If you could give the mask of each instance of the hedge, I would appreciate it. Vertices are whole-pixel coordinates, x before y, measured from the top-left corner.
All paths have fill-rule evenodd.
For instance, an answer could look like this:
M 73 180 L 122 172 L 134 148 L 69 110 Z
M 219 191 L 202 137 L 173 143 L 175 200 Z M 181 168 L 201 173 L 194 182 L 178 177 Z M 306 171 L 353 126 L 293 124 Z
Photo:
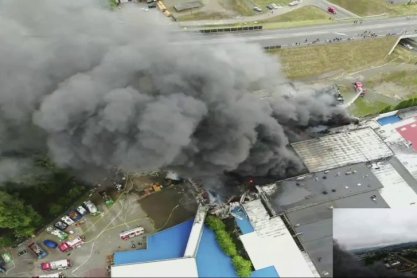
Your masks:
M 390 105 L 386 107 L 379 112 L 380 114 L 392 111 L 403 109 L 415 106 L 417 106 L 417 98 L 412 98 L 402 101 L 395 106 L 390 106 Z
M 252 273 L 252 265 L 251 261 L 245 259 L 239 255 L 238 256 L 237 248 L 230 234 L 226 230 L 226 226 L 220 218 L 210 215 L 206 217 L 206 224 L 213 230 L 216 235 L 216 239 L 218 243 L 222 249 L 228 256 L 232 258 L 233 265 L 237 274 L 241 277 L 250 277 Z

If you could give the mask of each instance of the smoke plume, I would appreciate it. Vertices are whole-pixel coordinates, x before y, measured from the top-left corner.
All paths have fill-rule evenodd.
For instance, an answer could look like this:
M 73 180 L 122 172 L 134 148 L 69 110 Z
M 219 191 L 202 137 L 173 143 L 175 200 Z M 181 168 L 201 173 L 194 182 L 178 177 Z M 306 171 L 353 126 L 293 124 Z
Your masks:
M 371 277 L 382 277 L 380 278 L 389 277 L 415 277 L 412 275 L 398 272 L 398 271 L 386 269 L 382 263 L 377 263 L 368 267 L 361 263 L 355 256 L 344 250 L 339 246 L 337 242 L 334 242 L 333 251 L 333 272 L 335 278 L 340 277 Z
M 334 98 L 320 91 L 303 87 L 299 89 L 288 83 L 277 61 L 264 53 L 260 47 L 251 44 L 235 43 L 213 46 L 183 43 L 199 38 L 177 32 L 167 19 L 154 13 L 146 13 L 133 5 L 112 11 L 100 1 L 70 0 L 2 0 L 0 4 L 0 52 L 2 56 L 0 64 L 0 147 L 2 151 L 28 151 L 48 150 L 50 156 L 59 166 L 87 172 L 91 169 L 106 169 L 117 166 L 133 172 L 169 168 L 189 176 L 212 175 L 233 171 L 245 175 L 284 175 L 298 171 L 303 166 L 288 147 L 290 131 L 347 117 L 342 109 L 334 105 Z M 271 95 L 263 100 L 252 92 L 263 89 Z

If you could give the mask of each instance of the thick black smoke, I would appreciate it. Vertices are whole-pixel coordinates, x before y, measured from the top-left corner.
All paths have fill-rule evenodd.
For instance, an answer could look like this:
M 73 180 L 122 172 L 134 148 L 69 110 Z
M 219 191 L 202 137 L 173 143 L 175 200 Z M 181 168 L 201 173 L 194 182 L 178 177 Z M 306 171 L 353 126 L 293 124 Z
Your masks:
M 250 44 L 235 43 L 213 46 L 179 44 L 172 41 L 191 41 L 198 38 L 172 31 L 166 19 L 131 6 L 112 12 L 99 1 L 75 0 L 2 0 L 0 4 L 0 135 L 0 147 L 2 151 L 39 150 L 46 149 L 57 164 L 77 170 L 106 169 L 114 166 L 134 171 L 141 171 L 170 168 L 190 176 L 211 175 L 232 171 L 245 175 L 282 175 L 300 170 L 302 164 L 287 147 L 291 130 L 347 117 L 342 109 L 334 106 L 334 97 L 308 88 L 296 89 L 286 81 L 276 60 L 266 55 L 261 48 Z M 262 100 L 252 92 L 265 89 L 272 96 Z
M 369 278 L 378 277 L 384 278 L 387 277 L 415 277 L 415 276 L 402 273 L 394 270 L 390 270 L 385 267 L 382 263 L 377 263 L 370 266 L 366 266 L 362 263 L 355 256 L 344 250 L 334 241 L 333 252 L 333 272 L 335 278 L 342 277 L 365 277 Z

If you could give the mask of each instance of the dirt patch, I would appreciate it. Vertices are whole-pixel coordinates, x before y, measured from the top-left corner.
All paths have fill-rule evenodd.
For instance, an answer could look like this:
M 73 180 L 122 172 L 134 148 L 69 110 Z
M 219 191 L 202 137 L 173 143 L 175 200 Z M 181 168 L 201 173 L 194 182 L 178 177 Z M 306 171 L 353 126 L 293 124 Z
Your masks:
M 183 222 L 193 217 L 195 214 L 197 206 L 191 187 L 187 184 L 179 184 L 171 186 L 149 196 L 141 200 L 140 201 L 142 207 L 147 214 L 154 221 L 156 230 L 162 230 Z
M 142 190 L 152 185 L 153 184 L 157 184 L 166 185 L 164 178 L 161 174 L 160 176 L 133 176 L 129 177 L 129 183 L 128 183 L 130 187 L 129 190 L 138 191 Z

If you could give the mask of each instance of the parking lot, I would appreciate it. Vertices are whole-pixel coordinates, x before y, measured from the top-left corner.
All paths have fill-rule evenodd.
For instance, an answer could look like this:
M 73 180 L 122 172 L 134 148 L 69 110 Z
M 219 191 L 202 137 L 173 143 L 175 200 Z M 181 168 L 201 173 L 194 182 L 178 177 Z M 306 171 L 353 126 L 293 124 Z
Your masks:
M 131 188 L 139 185 L 132 183 L 121 194 L 115 193 L 110 196 L 116 201 L 109 208 L 104 204 L 102 198 L 96 193 L 90 197 L 100 211 L 97 215 L 89 214 L 83 217 L 83 224 L 72 225 L 67 228 L 66 232 L 73 231 L 72 237 L 83 235 L 86 242 L 81 246 L 66 253 L 61 252 L 58 248 L 54 249 L 47 248 L 42 242 L 47 239 L 60 243 L 59 238 L 44 231 L 34 238 L 23 243 L 15 249 L 10 248 L 3 250 L 11 253 L 13 257 L 13 262 L 7 265 L 7 273 L 0 276 L 13 277 L 31 277 L 49 273 L 55 273 L 61 271 L 41 271 L 40 263 L 65 259 L 68 258 L 73 266 L 61 272 L 67 277 L 99 277 L 108 276 L 107 269 L 110 263 L 110 258 L 115 251 L 132 250 L 132 242 L 135 249 L 146 248 L 146 235 L 155 233 L 155 226 L 159 229 L 163 229 L 181 222 L 193 216 L 195 205 L 193 196 L 187 186 L 172 186 L 141 199 L 139 195 Z M 120 239 L 119 233 L 136 227 L 141 225 L 145 230 L 145 234 L 126 241 Z M 32 240 L 36 242 L 49 253 L 43 260 L 37 260 L 34 255 L 27 247 Z M 17 252 L 26 249 L 27 253 L 19 256 Z M 140 206 L 143 201 L 145 210 Z

